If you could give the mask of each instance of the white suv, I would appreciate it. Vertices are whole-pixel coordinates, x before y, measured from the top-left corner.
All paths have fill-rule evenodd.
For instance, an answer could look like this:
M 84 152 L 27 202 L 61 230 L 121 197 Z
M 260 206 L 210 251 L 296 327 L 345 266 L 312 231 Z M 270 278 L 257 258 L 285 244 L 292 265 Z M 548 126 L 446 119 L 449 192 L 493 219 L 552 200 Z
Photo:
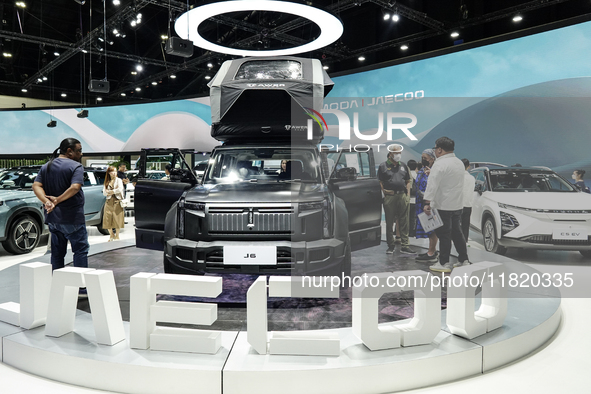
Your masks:
M 484 246 L 487 251 L 504 255 L 507 247 L 514 247 L 535 249 L 578 250 L 584 257 L 591 258 L 591 195 L 577 190 L 572 184 L 549 169 L 537 167 L 478 167 L 469 172 L 475 177 L 476 183 L 472 206 L 471 227 L 483 234 Z

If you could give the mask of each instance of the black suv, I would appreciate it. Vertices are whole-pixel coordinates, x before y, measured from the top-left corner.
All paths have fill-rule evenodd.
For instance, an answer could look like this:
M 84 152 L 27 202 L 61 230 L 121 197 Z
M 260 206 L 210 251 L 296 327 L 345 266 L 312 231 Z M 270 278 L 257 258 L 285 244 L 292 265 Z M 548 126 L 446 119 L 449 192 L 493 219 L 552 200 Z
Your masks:
M 320 62 L 314 59 L 281 58 L 277 59 L 242 59 L 231 61 L 223 67 L 210 85 L 212 94 L 212 136 L 225 143 L 213 150 L 203 177 L 199 182 L 187 155 L 175 150 L 143 150 L 140 162 L 140 172 L 135 191 L 136 246 L 164 250 L 164 272 L 202 274 L 207 272 L 328 275 L 351 274 L 351 250 L 377 245 L 381 242 L 381 191 L 372 152 L 320 152 L 317 147 L 324 134 L 314 126 L 311 131 L 304 109 L 315 108 L 321 111 L 322 99 L 332 85 Z M 170 181 L 145 179 L 146 164 L 151 156 L 161 156 L 169 154 L 173 171 Z

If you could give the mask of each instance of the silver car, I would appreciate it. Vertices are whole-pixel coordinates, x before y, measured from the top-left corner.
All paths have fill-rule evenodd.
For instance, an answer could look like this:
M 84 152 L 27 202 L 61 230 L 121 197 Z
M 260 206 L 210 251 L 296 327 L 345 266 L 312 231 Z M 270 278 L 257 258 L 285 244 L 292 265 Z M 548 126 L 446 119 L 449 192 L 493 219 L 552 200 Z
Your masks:
M 44 217 L 42 204 L 37 198 L 32 190 L 32 185 L 41 166 L 28 166 L 24 167 L 11 168 L 0 173 L 0 241 L 5 250 L 13 254 L 22 254 L 31 252 L 38 244 L 41 235 L 44 231 Z M 102 182 L 91 169 L 85 169 L 83 190 L 85 195 L 85 201 L 84 212 L 87 225 L 95 225 L 102 234 L 108 234 L 107 230 L 102 228 L 102 219 L 103 207 L 106 200 L 102 193 Z

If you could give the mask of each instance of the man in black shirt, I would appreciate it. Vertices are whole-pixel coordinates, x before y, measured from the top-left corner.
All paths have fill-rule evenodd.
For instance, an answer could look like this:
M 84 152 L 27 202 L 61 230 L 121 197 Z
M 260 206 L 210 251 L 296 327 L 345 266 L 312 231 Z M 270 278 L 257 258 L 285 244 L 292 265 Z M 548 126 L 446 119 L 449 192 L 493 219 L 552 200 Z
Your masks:
M 60 147 L 54 151 L 53 158 L 40 169 L 32 188 L 38 199 L 42 202 L 47 213 L 46 219 L 51 235 L 51 262 L 53 271 L 64 267 L 64 260 L 67 250 L 67 244 L 70 240 L 73 253 L 73 263 L 75 267 L 88 267 L 87 255 L 89 250 L 89 246 L 84 214 L 84 194 L 82 187 L 84 180 L 84 170 L 81 163 L 82 151 L 81 142 L 73 138 L 66 138 L 61 142 Z
M 408 254 L 412 254 L 416 253 L 409 247 L 409 223 L 410 191 L 411 177 L 407 165 L 401 162 L 401 154 L 403 147 L 397 144 L 393 144 L 388 147 L 389 152 L 387 161 L 379 165 L 378 176 L 384 197 L 383 203 L 386 221 L 386 232 L 388 248 L 386 253 L 391 254 L 395 251 L 395 240 L 393 227 L 397 219 L 400 230 L 401 242 L 401 253 Z
M 126 172 L 127 168 L 125 163 L 120 163 L 119 166 L 118 170 L 117 175 L 118 178 L 122 179 L 124 186 L 124 192 L 126 186 L 129 182 L 129 180 L 125 172 Z M 125 191 L 124 193 L 124 198 L 125 196 Z

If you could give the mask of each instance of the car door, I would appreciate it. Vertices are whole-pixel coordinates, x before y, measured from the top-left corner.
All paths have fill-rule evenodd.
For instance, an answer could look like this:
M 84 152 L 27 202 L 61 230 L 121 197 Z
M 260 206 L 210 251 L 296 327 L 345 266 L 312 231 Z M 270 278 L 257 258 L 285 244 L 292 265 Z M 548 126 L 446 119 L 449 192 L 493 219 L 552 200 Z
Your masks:
M 197 183 L 197 179 L 191 167 L 185 158 L 185 153 L 175 149 L 142 149 L 139 163 L 139 171 L 134 193 L 134 202 L 136 233 L 136 247 L 163 251 L 164 239 L 164 226 L 166 215 L 174 203 L 178 200 L 185 190 L 189 189 Z M 146 170 L 163 170 L 168 163 L 172 166 L 170 179 L 152 179 L 147 175 Z
M 87 225 L 94 225 L 99 224 L 102 220 L 102 212 L 106 197 L 102 194 L 103 185 L 99 180 L 97 174 L 89 169 L 85 169 L 83 189 L 85 199 L 84 210 L 85 218 Z
M 365 152 L 356 152 L 351 149 L 338 152 L 327 152 L 327 161 L 330 175 L 329 180 L 329 186 L 335 195 L 343 200 L 347 208 L 349 221 L 349 234 L 352 251 L 378 245 L 381 241 L 381 222 L 382 204 L 380 183 L 377 178 L 377 173 L 372 150 Z
M 470 226 L 481 232 L 481 225 L 484 202 L 484 198 L 483 195 L 489 190 L 488 183 L 486 176 L 486 168 L 478 168 L 480 169 L 471 170 L 469 174 L 475 177 L 475 190 L 473 194 L 472 207 L 472 212 L 470 218 Z M 480 187 L 480 191 L 476 190 Z

